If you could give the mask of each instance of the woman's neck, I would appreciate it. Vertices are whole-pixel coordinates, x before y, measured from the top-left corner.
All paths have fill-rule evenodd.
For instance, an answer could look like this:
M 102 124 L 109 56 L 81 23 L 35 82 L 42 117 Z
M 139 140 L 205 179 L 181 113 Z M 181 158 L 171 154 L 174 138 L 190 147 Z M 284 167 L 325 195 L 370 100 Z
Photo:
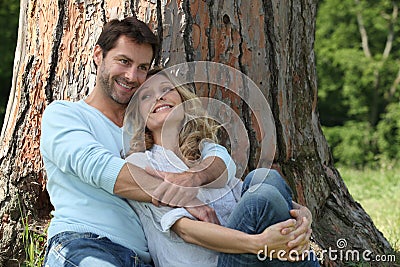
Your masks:
M 152 132 L 154 143 L 165 148 L 170 150 L 176 153 L 179 151 L 179 129 L 176 127 L 163 127 L 163 128 Z

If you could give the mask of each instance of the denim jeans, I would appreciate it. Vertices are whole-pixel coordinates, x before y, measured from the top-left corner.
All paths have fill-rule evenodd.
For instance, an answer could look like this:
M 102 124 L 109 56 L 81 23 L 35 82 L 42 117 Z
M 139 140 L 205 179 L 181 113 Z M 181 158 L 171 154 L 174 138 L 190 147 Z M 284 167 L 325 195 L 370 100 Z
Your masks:
M 49 240 L 43 267 L 73 267 L 77 266 L 92 267 L 139 267 L 152 266 L 141 262 L 135 252 L 125 247 L 115 243 L 106 238 L 90 233 L 64 232 L 56 235 Z
M 278 172 L 274 170 L 264 169 L 256 169 L 247 175 L 244 181 L 242 189 L 242 196 L 237 206 L 229 217 L 227 227 L 251 234 L 257 234 L 263 232 L 265 228 L 274 224 L 291 218 L 289 211 L 292 207 L 292 192 Z M 303 266 L 319 266 L 317 259 L 306 261 L 290 262 L 261 257 L 261 258 L 254 254 L 231 254 L 221 253 L 218 262 L 218 267 L 251 266 L 294 266 L 298 267 Z

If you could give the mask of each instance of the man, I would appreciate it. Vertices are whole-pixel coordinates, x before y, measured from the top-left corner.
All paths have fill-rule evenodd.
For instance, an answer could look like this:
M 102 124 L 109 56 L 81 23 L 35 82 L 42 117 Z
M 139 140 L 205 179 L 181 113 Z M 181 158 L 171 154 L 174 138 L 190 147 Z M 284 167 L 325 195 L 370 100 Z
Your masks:
M 125 198 L 158 204 L 160 202 L 174 206 L 183 206 L 196 196 L 196 190 L 185 190 L 185 187 L 197 187 L 215 180 L 220 177 L 223 181 L 228 177 L 227 172 L 235 172 L 235 167 L 224 147 L 212 145 L 205 145 L 202 154 L 204 159 L 196 169 L 179 174 L 164 173 L 164 181 L 152 176 L 141 169 L 130 166 L 120 156 L 123 149 L 122 138 L 122 129 L 125 110 L 132 96 L 145 79 L 157 51 L 158 45 L 157 38 L 144 23 L 131 16 L 120 21 L 114 19 L 105 25 L 94 49 L 94 61 L 97 67 L 96 85 L 90 94 L 86 99 L 74 103 L 66 101 L 55 101 L 46 108 L 42 121 L 41 151 L 48 177 L 47 188 L 52 203 L 55 209 L 48 231 L 48 246 L 46 254 L 45 265 L 50 267 L 61 266 L 147 266 L 151 261 L 142 227 L 136 214 L 128 205 Z M 215 214 L 211 208 L 205 206 L 195 209 L 193 216 L 206 221 L 215 222 Z M 303 224 L 296 233 L 297 238 L 293 246 L 301 246 L 307 238 L 309 225 Z M 138 185 L 135 181 L 135 176 L 149 181 L 149 186 Z
M 113 20 L 106 24 L 94 49 L 94 59 L 98 74 L 95 87 L 87 98 L 78 102 L 56 101 L 48 106 L 43 116 L 42 125 L 41 151 L 48 176 L 47 189 L 55 209 L 48 231 L 48 252 L 46 262 L 47 266 L 63 266 L 64 262 L 71 262 L 80 266 L 131 266 L 140 262 L 147 263 L 151 261 L 148 251 L 144 234 L 137 216 L 122 197 L 143 201 L 151 201 L 152 197 L 143 191 L 135 182 L 125 162 L 119 155 L 122 148 L 122 127 L 125 109 L 135 91 L 144 81 L 158 47 L 157 38 L 145 24 L 135 18 L 131 17 L 121 21 Z M 212 164 L 202 172 L 188 172 L 179 177 L 185 186 L 198 186 L 218 177 L 226 169 L 223 161 L 215 157 L 209 157 L 203 162 L 207 165 Z M 188 192 L 180 187 L 167 186 L 178 177 L 171 175 L 166 178 L 166 182 L 157 181 L 160 185 L 153 195 L 163 202 L 175 205 L 183 204 L 195 196 L 195 191 Z M 221 147 L 214 149 L 215 155 L 221 155 L 229 165 L 229 155 Z M 149 181 L 156 179 L 139 169 L 131 167 L 136 175 L 146 176 Z M 199 211 L 198 217 L 205 219 L 213 212 L 206 208 Z

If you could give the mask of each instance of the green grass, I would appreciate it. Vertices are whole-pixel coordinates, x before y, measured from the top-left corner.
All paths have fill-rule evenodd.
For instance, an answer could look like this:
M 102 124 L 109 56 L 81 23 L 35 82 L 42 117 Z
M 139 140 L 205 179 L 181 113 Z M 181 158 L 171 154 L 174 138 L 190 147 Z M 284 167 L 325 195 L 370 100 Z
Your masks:
M 361 204 L 365 211 L 369 214 L 377 228 L 381 231 L 395 250 L 400 253 L 400 165 L 399 167 L 388 169 L 371 169 L 357 170 L 346 168 L 338 168 L 351 194 L 355 200 Z
M 29 217 L 25 215 L 22 211 L 20 200 L 18 197 L 18 203 L 22 219 L 23 229 L 22 233 L 20 233 L 23 242 L 25 254 L 25 260 L 21 267 L 38 267 L 42 266 L 44 259 L 44 254 L 46 238 L 46 234 L 42 232 L 35 231 L 29 224 Z
M 22 218 L 24 229 L 22 238 L 24 243 L 25 257 L 25 261 L 22 267 L 35 267 L 42 266 L 44 259 L 44 253 L 46 238 L 45 234 L 36 232 L 29 228 L 29 225 L 27 224 L 28 220 L 27 218 Z

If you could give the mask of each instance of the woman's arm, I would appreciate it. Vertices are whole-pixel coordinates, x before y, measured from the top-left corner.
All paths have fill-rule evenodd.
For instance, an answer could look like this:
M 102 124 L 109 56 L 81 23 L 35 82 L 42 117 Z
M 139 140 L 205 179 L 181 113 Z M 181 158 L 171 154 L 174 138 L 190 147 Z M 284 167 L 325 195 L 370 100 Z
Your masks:
M 182 218 L 175 223 L 172 227 L 172 230 L 178 234 L 184 241 L 204 247 L 213 250 L 225 253 L 233 253 L 237 254 L 242 253 L 246 253 L 259 254 L 261 250 L 265 254 L 265 249 L 267 249 L 268 256 L 273 249 L 276 253 L 280 250 L 289 251 L 288 242 L 296 238 L 294 234 L 290 231 L 294 229 L 296 221 L 292 219 L 275 224 L 267 228 L 260 234 L 251 235 L 240 231 L 228 228 L 222 226 L 201 221 L 196 221 L 186 218 Z

